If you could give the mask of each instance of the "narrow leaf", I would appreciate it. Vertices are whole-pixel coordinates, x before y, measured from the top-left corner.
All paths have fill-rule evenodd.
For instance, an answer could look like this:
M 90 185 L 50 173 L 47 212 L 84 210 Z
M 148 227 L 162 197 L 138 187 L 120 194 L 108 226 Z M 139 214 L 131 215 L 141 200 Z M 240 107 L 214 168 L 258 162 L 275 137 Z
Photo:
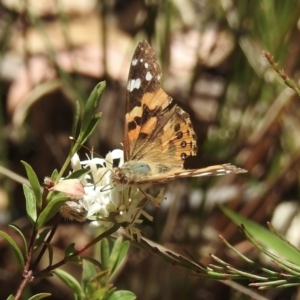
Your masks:
M 57 275 L 57 277 L 61 279 L 61 281 L 65 283 L 70 289 L 74 293 L 74 297 L 76 295 L 78 300 L 84 300 L 84 294 L 82 290 L 80 285 L 76 279 L 68 273 L 60 269 L 56 269 L 56 270 L 52 272 Z
M 29 218 L 32 224 L 33 224 L 36 222 L 37 218 L 37 211 L 36 198 L 33 191 L 30 187 L 25 184 L 23 184 L 23 189 L 26 201 L 26 211 Z
M 109 248 L 108 240 L 105 238 L 103 239 L 102 239 L 100 244 L 101 250 L 100 254 L 101 256 L 101 262 L 103 269 L 104 270 L 108 270 L 110 266 Z
M 75 248 L 75 243 L 70 243 L 72 244 L 69 244 L 65 250 L 65 256 L 66 258 L 73 254 L 77 251 Z
M 46 241 L 44 244 L 47 248 L 48 252 L 49 264 L 51 266 L 53 262 L 53 248 L 51 244 L 50 243 L 46 243 Z
M 54 169 L 50 177 L 55 180 L 56 180 L 57 176 L 58 176 L 58 172 L 57 169 Z
M 70 199 L 70 198 L 60 193 L 59 193 L 52 199 L 41 213 L 38 218 L 37 221 L 37 228 L 39 229 L 58 212 L 60 208 L 64 202 Z
M 36 199 L 37 207 L 40 208 L 42 207 L 42 197 L 40 184 L 36 175 L 34 171 L 31 166 L 24 161 L 21 161 L 21 162 L 24 166 L 26 170 L 27 176 L 30 182 L 31 186 L 32 189 Z
M 115 274 L 114 273 L 118 271 L 118 268 L 121 264 L 129 250 L 130 244 L 128 241 L 124 242 L 122 242 L 122 238 L 120 236 L 116 241 L 112 250 L 110 257 L 110 267 L 111 273 L 110 277 L 111 277 Z
M 51 230 L 53 228 L 49 227 L 48 228 L 44 228 L 41 232 L 39 232 L 35 241 L 35 242 L 34 246 L 36 250 L 44 241 L 45 241 L 46 237 Z
M 272 249 L 280 255 L 284 256 L 287 260 L 292 262 L 298 264 L 300 260 L 300 252 L 293 247 L 289 245 L 269 230 L 254 222 L 247 219 L 224 207 L 220 205 L 220 208 L 223 212 L 225 214 L 234 222 L 238 225 L 243 224 L 248 232 L 254 237 L 256 241 L 263 245 Z
M 88 290 L 89 288 L 91 279 L 97 274 L 94 264 L 89 261 L 84 259 L 83 262 L 83 267 L 82 282 L 82 286 L 85 293 L 89 292 Z
M 104 270 L 103 269 L 101 262 L 100 262 L 97 260 L 93 258 L 89 257 L 85 257 L 81 256 L 81 258 L 88 261 L 99 268 L 100 270 Z
M 81 143 L 84 143 L 91 135 L 94 131 L 96 127 L 100 117 L 102 117 L 101 116 L 100 112 L 99 114 L 95 115 L 90 121 L 85 130 L 81 134 Z
M 39 293 L 41 294 L 37 294 L 29 298 L 29 300 L 37 300 L 45 298 L 51 296 L 51 294 L 49 293 Z
M 27 253 L 28 253 L 28 247 L 26 239 L 21 230 L 18 226 L 14 224 L 11 224 L 8 226 L 14 229 L 18 232 L 21 237 L 23 241 L 24 249 L 25 249 L 24 252 Z
M 114 292 L 109 296 L 107 300 L 133 300 L 137 299 L 136 295 L 131 292 L 132 291 L 119 290 Z
M 85 109 L 84 110 L 84 114 L 82 120 L 82 125 L 81 132 L 85 132 L 91 119 L 92 119 L 95 113 L 95 111 L 99 105 L 100 100 L 105 88 L 106 84 L 105 82 L 101 82 L 97 84 L 87 100 Z
M 1 236 L 6 239 L 9 244 L 11 245 L 17 257 L 20 267 L 23 268 L 24 266 L 24 258 L 21 251 L 15 241 L 6 233 L 2 231 L 0 231 L 0 236 Z
M 80 105 L 78 101 L 76 101 L 75 106 L 73 117 L 72 132 L 72 137 L 75 137 L 77 134 L 78 127 L 80 116 Z
M 81 170 L 77 170 L 71 173 L 67 176 L 66 175 L 65 179 L 76 179 L 81 178 L 86 174 L 90 172 L 90 170 L 88 169 L 79 169 Z

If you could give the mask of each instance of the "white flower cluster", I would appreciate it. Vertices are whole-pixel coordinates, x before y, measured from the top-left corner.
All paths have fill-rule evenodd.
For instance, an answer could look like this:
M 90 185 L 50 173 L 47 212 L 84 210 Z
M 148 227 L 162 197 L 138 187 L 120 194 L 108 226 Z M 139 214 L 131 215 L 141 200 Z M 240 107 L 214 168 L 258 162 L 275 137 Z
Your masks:
M 97 227 L 101 227 L 103 231 L 109 229 L 116 223 L 121 223 L 125 230 L 126 234 L 132 238 L 135 234 L 139 239 L 140 231 L 133 226 L 138 223 L 142 223 L 141 215 L 151 220 L 152 218 L 142 209 L 149 198 L 146 196 L 145 192 L 134 186 L 117 184 L 113 182 L 112 177 L 116 162 L 120 167 L 124 162 L 123 150 L 114 150 L 107 154 L 105 159 L 92 157 L 81 162 L 76 153 L 71 160 L 71 165 L 74 171 L 84 168 L 89 170 L 84 177 L 80 179 L 84 189 L 84 195 L 78 199 L 66 202 L 61 209 L 62 215 L 67 218 L 76 220 L 81 222 L 87 219 L 91 220 L 90 226 Z M 161 193 L 155 198 L 158 203 L 162 200 L 162 190 Z

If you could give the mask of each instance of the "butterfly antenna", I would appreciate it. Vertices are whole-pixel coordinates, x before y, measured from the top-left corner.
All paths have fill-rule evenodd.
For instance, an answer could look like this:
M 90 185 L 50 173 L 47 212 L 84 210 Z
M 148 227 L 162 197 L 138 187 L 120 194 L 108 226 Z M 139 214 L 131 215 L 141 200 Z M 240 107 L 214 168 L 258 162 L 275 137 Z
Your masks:
M 103 178 L 108 172 L 112 172 L 113 174 L 113 170 L 108 169 L 108 170 L 105 171 L 102 175 L 99 180 L 94 183 L 94 186 L 96 186 L 98 182 L 100 182 Z M 101 192 L 107 191 L 111 189 L 113 189 L 113 185 L 109 184 L 107 184 L 107 185 L 103 187 L 100 191 Z
M 86 146 L 81 143 L 80 143 L 74 138 L 70 136 L 69 139 L 82 147 L 87 150 L 91 153 L 92 153 L 92 157 L 94 153 L 95 154 L 98 157 L 103 159 L 103 161 L 104 159 L 106 163 L 113 165 L 113 163 L 108 161 L 103 157 L 99 154 L 95 152 L 94 152 L 93 147 L 91 150 L 90 148 Z

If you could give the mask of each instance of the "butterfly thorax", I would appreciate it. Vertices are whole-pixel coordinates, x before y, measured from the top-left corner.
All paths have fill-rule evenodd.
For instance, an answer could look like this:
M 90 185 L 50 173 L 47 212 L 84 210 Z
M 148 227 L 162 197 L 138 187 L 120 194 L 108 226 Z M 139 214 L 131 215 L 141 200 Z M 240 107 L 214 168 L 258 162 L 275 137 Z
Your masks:
M 129 161 L 125 163 L 120 167 L 116 168 L 112 178 L 115 183 L 122 184 L 126 184 L 133 185 L 143 181 L 148 179 L 146 178 L 151 178 L 152 175 L 157 174 L 165 173 L 171 170 L 170 168 L 162 164 L 158 163 L 143 161 Z

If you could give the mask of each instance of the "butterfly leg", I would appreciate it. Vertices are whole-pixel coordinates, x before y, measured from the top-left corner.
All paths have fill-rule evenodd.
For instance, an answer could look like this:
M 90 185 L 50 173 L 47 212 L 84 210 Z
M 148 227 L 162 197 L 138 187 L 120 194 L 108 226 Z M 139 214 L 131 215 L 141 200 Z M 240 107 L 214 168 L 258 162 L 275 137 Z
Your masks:
M 165 189 L 163 188 L 161 188 L 157 196 L 155 196 L 155 197 L 145 191 L 141 189 L 139 189 L 142 194 L 146 197 L 146 199 L 150 200 L 155 207 L 159 207 L 161 202 L 164 200 L 164 193 Z

